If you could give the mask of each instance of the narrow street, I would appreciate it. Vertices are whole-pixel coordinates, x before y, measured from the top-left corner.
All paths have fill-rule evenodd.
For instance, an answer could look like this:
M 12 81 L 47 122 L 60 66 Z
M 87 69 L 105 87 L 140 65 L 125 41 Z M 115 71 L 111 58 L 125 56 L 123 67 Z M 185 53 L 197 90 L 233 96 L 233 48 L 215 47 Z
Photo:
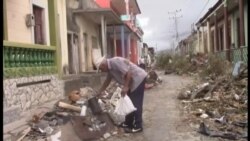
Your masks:
M 177 96 L 180 89 L 185 87 L 190 84 L 192 84 L 194 80 L 189 77 L 173 75 L 165 75 L 160 71 L 159 76 L 163 79 L 163 83 L 149 90 L 145 90 L 144 105 L 144 110 L 143 114 L 144 120 L 144 130 L 142 133 L 132 134 L 127 134 L 120 136 L 114 136 L 107 140 L 110 141 L 185 141 L 196 141 L 209 140 L 208 138 L 199 134 L 195 131 L 190 128 L 188 124 L 184 121 L 185 117 L 181 112 L 181 108 L 180 101 L 178 101 Z M 216 139 L 210 139 L 214 141 L 218 139 Z
M 144 123 L 144 130 L 142 133 L 130 134 L 121 133 L 110 137 L 106 141 L 185 141 L 215 141 L 219 140 L 215 138 L 209 138 L 198 133 L 188 125 L 190 124 L 184 120 L 186 119 L 181 109 L 181 105 L 180 101 L 178 101 L 177 97 L 180 90 L 191 84 L 195 81 L 193 78 L 185 76 L 172 75 L 166 75 L 162 72 L 158 72 L 159 76 L 163 81 L 162 84 L 156 86 L 151 89 L 145 91 L 144 100 L 144 109 L 143 113 Z M 64 141 L 72 140 L 77 141 L 81 140 L 75 134 L 70 122 L 60 128 L 62 132 L 61 140 Z
M 228 141 L 226 139 L 242 141 L 247 139 L 248 135 L 248 44 L 248 0 L 191 0 L 179 0 L 173 1 L 151 0 L 28 0 L 24 1 L 12 0 L 3 0 L 3 131 L 3 141 L 79 141 L 83 140 L 114 141 Z M 124 116 L 131 114 L 126 119 L 126 124 L 134 126 L 124 130 L 115 126 L 124 122 Z M 130 98 L 120 98 L 128 93 Z M 140 124 L 143 117 L 143 130 Z M 107 82 L 111 83 L 106 89 Z M 145 88 L 144 99 L 143 92 Z

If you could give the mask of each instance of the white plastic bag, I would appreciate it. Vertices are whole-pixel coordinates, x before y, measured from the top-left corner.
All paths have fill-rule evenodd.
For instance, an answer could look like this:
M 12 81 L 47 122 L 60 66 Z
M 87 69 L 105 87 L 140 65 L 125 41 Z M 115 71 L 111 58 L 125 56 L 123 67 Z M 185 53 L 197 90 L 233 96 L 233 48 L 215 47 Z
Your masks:
M 86 113 L 87 107 L 84 105 L 83 104 L 80 115 L 82 116 L 86 116 Z
M 110 103 L 116 106 L 117 105 L 117 101 L 121 98 L 121 93 L 122 89 L 119 87 L 118 86 L 115 92 L 114 92 L 110 100 Z
M 238 77 L 238 76 L 240 72 L 240 68 L 243 63 L 242 61 L 238 61 L 235 65 L 233 70 L 233 74 L 232 72 L 233 77 Z
M 118 115 L 122 115 L 125 116 L 135 111 L 136 109 L 133 104 L 129 97 L 126 95 L 125 96 L 120 98 L 117 102 L 117 103 L 114 113 Z

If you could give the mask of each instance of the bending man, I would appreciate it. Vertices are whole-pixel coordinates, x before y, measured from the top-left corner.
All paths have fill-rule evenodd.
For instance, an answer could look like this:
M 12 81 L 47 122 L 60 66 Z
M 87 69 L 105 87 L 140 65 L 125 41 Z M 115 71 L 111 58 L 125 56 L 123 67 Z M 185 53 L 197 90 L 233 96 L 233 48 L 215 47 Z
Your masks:
M 107 87 L 110 83 L 112 79 L 123 85 L 122 92 L 122 96 L 124 96 L 127 94 L 130 98 L 132 102 L 137 109 L 136 111 L 130 114 L 125 117 L 125 122 L 120 125 L 120 127 L 124 128 L 125 132 L 130 133 L 135 133 L 140 132 L 143 130 L 142 123 L 142 113 L 143 105 L 144 89 L 145 81 L 147 74 L 144 70 L 139 67 L 128 60 L 124 58 L 120 57 L 115 57 L 108 59 L 104 57 L 103 57 L 96 60 L 95 64 L 98 70 L 100 69 L 101 71 L 106 72 L 108 73 L 105 81 L 99 91 L 99 94 L 102 94 L 103 92 Z

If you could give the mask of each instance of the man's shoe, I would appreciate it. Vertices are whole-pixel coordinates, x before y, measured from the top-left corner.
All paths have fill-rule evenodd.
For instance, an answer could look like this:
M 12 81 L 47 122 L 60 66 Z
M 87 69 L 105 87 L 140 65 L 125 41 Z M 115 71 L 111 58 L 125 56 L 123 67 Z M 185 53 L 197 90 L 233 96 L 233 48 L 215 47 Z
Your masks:
M 124 129 L 125 133 L 136 133 L 144 131 L 143 130 L 143 128 L 126 128 Z
M 123 122 L 123 123 L 120 124 L 119 127 L 124 128 L 128 128 L 129 126 Z

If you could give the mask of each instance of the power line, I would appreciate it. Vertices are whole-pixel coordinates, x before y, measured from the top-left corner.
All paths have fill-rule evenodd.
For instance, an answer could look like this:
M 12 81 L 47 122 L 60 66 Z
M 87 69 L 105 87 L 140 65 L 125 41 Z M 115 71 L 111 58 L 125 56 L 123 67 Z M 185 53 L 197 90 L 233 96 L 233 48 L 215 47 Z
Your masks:
M 207 0 L 207 1 L 199 14 L 195 21 L 197 21 L 204 10 L 210 1 L 211 0 Z
M 178 10 L 176 10 L 172 12 L 168 12 L 168 14 L 173 14 L 174 16 L 173 17 L 169 17 L 169 19 L 173 19 L 175 24 L 176 38 L 176 40 L 174 41 L 173 39 L 172 44 L 173 45 L 171 45 L 173 50 L 175 50 L 175 41 L 178 43 L 179 41 L 178 24 L 178 20 L 177 19 L 182 17 L 182 14 L 181 16 L 177 16 L 177 12 L 178 13 L 182 10 L 180 9 Z
M 176 38 L 177 43 L 179 39 L 178 30 L 178 23 L 177 19 L 183 17 L 181 16 L 177 16 L 177 13 L 181 12 L 181 9 L 177 10 L 176 10 L 172 12 L 168 12 L 168 14 L 173 14 L 174 16 L 173 17 L 169 17 L 169 19 L 173 19 L 175 24 Z

